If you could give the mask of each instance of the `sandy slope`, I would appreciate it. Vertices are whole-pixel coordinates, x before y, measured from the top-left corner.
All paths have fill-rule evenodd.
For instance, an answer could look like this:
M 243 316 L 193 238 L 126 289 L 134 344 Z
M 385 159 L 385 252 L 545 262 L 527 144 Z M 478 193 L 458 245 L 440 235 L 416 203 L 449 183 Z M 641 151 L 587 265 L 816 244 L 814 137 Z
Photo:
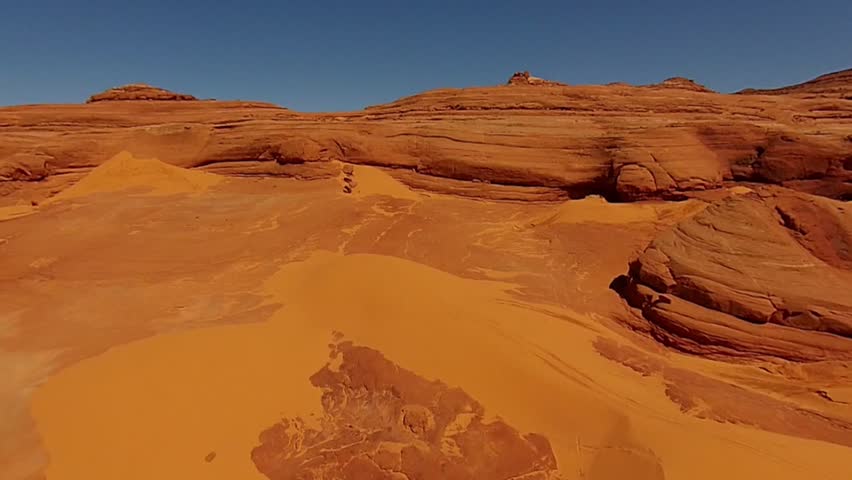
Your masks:
M 613 204 L 598 196 L 589 196 L 583 199 L 565 202 L 554 208 L 552 212 L 534 221 L 534 225 L 558 223 L 569 224 L 600 223 L 607 224 L 642 224 L 665 223 L 672 224 L 682 219 L 687 218 L 706 207 L 707 203 L 696 200 L 674 203 L 654 202 L 626 204 L 617 203 Z
M 221 182 L 223 177 L 204 172 L 192 171 L 173 166 L 156 159 L 136 158 L 128 151 L 123 151 L 95 168 L 78 182 L 49 199 L 48 202 L 66 200 L 98 193 L 138 189 L 150 194 L 164 195 L 182 193 L 199 193 Z
M 423 376 L 459 386 L 487 406 L 489 415 L 497 415 L 521 430 L 540 433 L 550 440 L 563 478 L 665 478 L 715 479 L 723 475 L 744 478 L 764 474 L 791 479 L 809 475 L 838 478 L 852 465 L 844 447 L 691 418 L 671 403 L 658 383 L 635 374 L 599 355 L 592 344 L 602 333 L 592 319 L 567 312 L 570 321 L 507 304 L 506 285 L 466 280 L 408 261 L 384 256 L 317 253 L 305 261 L 285 266 L 268 280 L 266 291 L 286 305 L 266 323 L 163 335 L 122 347 L 68 369 L 46 385 L 35 397 L 32 410 L 53 459 L 47 471 L 50 478 L 182 478 L 200 476 L 211 478 L 264 478 L 255 470 L 247 453 L 258 444 L 257 433 L 284 417 L 319 415 L 319 391 L 306 380 L 324 361 L 332 332 L 342 332 L 357 344 L 368 345 Z M 216 461 L 208 464 L 202 459 L 210 452 L 216 452 Z
M 672 352 L 611 320 L 631 314 L 608 284 L 653 237 L 675 222 L 702 211 L 706 203 L 611 205 L 597 198 L 546 205 L 484 202 L 414 193 L 371 166 L 352 170 L 358 185 L 352 195 L 341 193 L 340 179 L 312 182 L 259 179 L 219 179 L 123 155 L 81 181 L 72 202 L 62 197 L 31 215 L 0 223 L 4 267 L 0 300 L 2 365 L 15 365 L 13 380 L 2 392 L 4 424 L 12 426 L 0 442 L 0 469 L 21 479 L 42 471 L 51 479 L 134 478 L 286 478 L 290 475 L 333 471 L 346 478 L 395 478 L 393 471 L 429 478 L 446 478 L 433 469 L 442 462 L 462 458 L 453 478 L 510 478 L 498 472 L 524 472 L 528 478 L 594 479 L 843 478 L 852 468 L 852 410 L 843 400 L 851 373 L 844 363 L 800 365 L 773 359 L 737 365 Z M 334 446 L 334 454 L 315 457 L 317 438 Z M 114 191 L 144 179 L 148 190 Z M 456 411 L 443 406 L 449 397 L 465 399 Z M 356 357 L 343 341 L 368 349 Z M 330 343 L 340 350 L 327 369 Z M 371 440 L 370 431 L 390 431 L 382 440 Z M 41 232 L 46 224 L 56 230 L 50 237 Z M 29 401 L 34 424 L 25 417 Z
M 20 205 L 15 205 L 0 207 L 0 221 L 8 220 L 28 215 L 35 212 L 36 208 L 31 205 L 22 205 L 18 204 Z
M 421 197 L 416 193 L 387 173 L 375 167 L 363 166 L 358 166 L 353 168 L 350 178 L 355 180 L 352 193 L 358 196 L 383 195 L 390 196 L 395 198 L 411 200 L 417 200 Z

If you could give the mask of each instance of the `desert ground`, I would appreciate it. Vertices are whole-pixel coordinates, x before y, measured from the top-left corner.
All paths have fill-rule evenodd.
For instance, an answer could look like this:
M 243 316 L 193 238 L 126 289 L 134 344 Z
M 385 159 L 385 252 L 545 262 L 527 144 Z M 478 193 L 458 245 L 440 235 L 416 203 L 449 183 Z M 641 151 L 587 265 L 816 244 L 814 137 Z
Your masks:
M 742 480 L 755 478 L 848 480 L 852 474 L 852 79 L 847 70 L 784 89 L 718 94 L 684 78 L 653 85 L 568 86 L 520 73 L 502 86 L 434 91 L 356 112 L 304 114 L 269 104 L 204 100 L 142 85 L 112 89 L 80 104 L 0 107 L 0 379 L 0 479 L 439 479 Z

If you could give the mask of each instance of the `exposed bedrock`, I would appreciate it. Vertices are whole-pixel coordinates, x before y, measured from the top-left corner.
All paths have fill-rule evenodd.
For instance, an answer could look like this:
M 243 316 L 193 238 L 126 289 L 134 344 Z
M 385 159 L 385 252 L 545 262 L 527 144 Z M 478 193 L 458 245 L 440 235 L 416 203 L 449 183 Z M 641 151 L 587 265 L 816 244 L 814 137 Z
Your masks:
M 269 104 L 242 102 L 195 101 L 151 87 L 122 87 L 94 97 L 110 99 L 82 105 L 38 105 L 0 108 L 0 182 L 40 181 L 53 176 L 60 188 L 121 151 L 162 160 L 182 167 L 203 168 L 230 175 L 280 175 L 315 179 L 339 174 L 340 162 L 387 167 L 392 175 L 416 188 L 490 198 L 546 200 L 597 194 L 624 201 L 652 198 L 676 198 L 689 192 L 716 188 L 728 181 L 768 183 L 835 198 L 852 199 L 852 143 L 848 139 L 852 126 L 852 102 L 836 98 L 800 98 L 791 96 L 725 95 L 690 89 L 623 86 L 517 85 L 432 91 L 355 113 L 301 114 Z
M 651 323 L 653 333 L 661 340 L 680 349 L 705 354 L 775 357 L 801 361 L 852 359 L 852 208 L 843 202 L 778 188 L 761 188 L 758 192 L 724 199 L 658 236 L 631 264 L 627 275 L 616 280 L 613 285 Z

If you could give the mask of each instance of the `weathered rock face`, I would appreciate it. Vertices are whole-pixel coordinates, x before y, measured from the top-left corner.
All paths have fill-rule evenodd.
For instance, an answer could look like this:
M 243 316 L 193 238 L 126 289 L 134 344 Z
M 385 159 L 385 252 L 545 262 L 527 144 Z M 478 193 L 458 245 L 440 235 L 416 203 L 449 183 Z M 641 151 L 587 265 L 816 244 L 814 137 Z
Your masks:
M 537 77 L 531 75 L 529 71 L 515 72 L 506 84 L 511 85 L 541 85 L 564 86 L 566 84 L 547 80 Z
M 86 103 L 91 103 L 107 101 L 192 101 L 197 100 L 194 96 L 186 94 L 175 93 L 164 89 L 155 87 L 145 84 L 132 84 L 113 88 L 101 93 L 91 96 Z
M 657 237 L 630 267 L 629 278 L 615 282 L 630 304 L 639 309 L 655 328 L 657 336 L 666 342 L 688 351 L 741 356 L 772 356 L 795 360 L 852 359 L 852 244 L 852 209 L 845 203 L 782 189 L 762 189 L 755 193 L 724 199 Z
M 232 175 L 268 175 L 313 178 L 338 175 L 341 163 L 364 164 L 393 168 L 393 176 L 415 188 L 485 198 L 523 200 L 550 200 L 596 194 L 619 200 L 678 197 L 690 192 L 717 188 L 727 181 L 771 183 L 835 198 L 852 199 L 852 102 L 838 99 L 806 99 L 783 96 L 738 96 L 707 93 L 693 89 L 604 86 L 534 88 L 521 86 L 435 90 L 357 112 L 332 114 L 301 114 L 268 104 L 237 102 L 190 102 L 98 101 L 89 105 L 31 106 L 0 108 L 0 195 L 23 190 L 25 181 L 41 181 L 30 187 L 60 189 L 124 149 L 141 157 L 156 157 L 182 167 L 199 168 Z
M 798 95 L 832 97 L 838 97 L 848 100 L 852 99 L 852 69 L 847 69 L 822 75 L 812 80 L 795 85 L 774 89 L 755 89 L 751 88 L 740 91 L 738 94 L 749 95 L 789 95 L 793 94 Z

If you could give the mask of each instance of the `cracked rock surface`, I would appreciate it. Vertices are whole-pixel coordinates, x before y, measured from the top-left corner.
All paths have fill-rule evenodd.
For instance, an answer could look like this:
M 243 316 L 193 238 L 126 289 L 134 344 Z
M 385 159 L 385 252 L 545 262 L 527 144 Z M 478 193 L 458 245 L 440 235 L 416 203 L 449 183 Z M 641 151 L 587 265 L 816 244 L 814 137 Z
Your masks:
M 428 381 L 394 364 L 376 350 L 344 342 L 332 347 L 332 357 L 341 361 L 337 369 L 328 364 L 311 377 L 312 384 L 323 391 L 322 401 L 325 414 L 318 428 L 308 427 L 302 419 L 285 419 L 260 434 L 260 445 L 253 450 L 252 457 L 259 470 L 271 480 L 302 478 L 329 479 L 381 479 L 392 480 L 441 478 L 450 480 L 501 479 L 557 480 L 556 461 L 547 438 L 534 434 L 521 434 L 501 420 L 486 422 L 482 406 L 459 388 L 451 388 L 439 381 Z

